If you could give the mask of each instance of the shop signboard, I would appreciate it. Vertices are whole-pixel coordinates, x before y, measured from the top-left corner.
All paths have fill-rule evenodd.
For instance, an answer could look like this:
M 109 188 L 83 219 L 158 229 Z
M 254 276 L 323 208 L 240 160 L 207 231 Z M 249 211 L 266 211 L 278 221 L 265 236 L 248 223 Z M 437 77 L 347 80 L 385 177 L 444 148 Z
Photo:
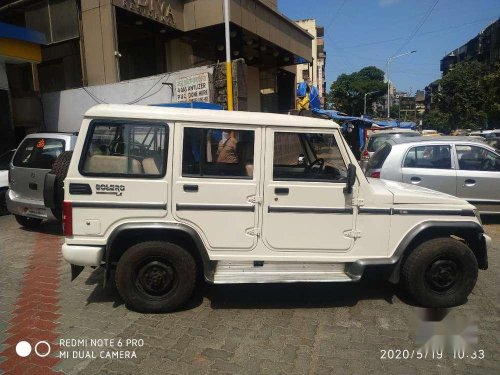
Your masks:
M 210 74 L 207 72 L 198 74 L 181 78 L 175 81 L 175 88 L 176 102 L 182 103 L 185 102 L 204 102 L 208 103 L 212 102 L 211 97 L 210 78 Z
M 173 8 L 169 1 L 165 0 L 113 0 L 114 5 L 133 12 L 150 19 L 154 20 L 172 27 L 176 27 L 176 21 Z

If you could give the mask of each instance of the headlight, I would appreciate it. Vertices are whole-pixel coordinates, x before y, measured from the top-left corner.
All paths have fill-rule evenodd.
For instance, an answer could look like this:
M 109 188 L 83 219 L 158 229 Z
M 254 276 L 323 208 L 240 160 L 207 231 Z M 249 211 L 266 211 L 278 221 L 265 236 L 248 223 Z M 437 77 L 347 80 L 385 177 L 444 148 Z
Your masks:
M 479 211 L 477 209 L 473 209 L 473 211 L 477 219 L 482 226 L 482 223 Z

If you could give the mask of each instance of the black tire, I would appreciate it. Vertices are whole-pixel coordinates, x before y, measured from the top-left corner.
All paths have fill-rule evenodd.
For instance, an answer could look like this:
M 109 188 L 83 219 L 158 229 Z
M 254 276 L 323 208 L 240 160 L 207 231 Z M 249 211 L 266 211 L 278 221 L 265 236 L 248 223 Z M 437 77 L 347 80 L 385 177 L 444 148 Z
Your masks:
M 421 244 L 408 256 L 403 265 L 401 276 L 402 285 L 408 294 L 420 305 L 426 307 L 443 308 L 456 306 L 464 303 L 474 287 L 478 276 L 478 264 L 475 256 L 469 247 L 458 240 L 449 237 L 431 239 Z
M 48 173 L 54 174 L 56 177 L 54 187 L 54 199 L 55 207 L 52 211 L 53 215 L 60 221 L 62 221 L 62 206 L 64 199 L 64 179 L 66 178 L 73 151 L 65 151 L 60 155 L 52 165 L 52 170 Z
M 42 220 L 42 219 L 33 218 L 17 215 L 15 215 L 15 218 L 18 223 L 22 226 L 31 229 L 36 228 L 41 224 Z
M 0 216 L 9 214 L 6 203 L 6 195 L 8 190 L 5 190 L 0 192 Z
M 176 244 L 160 241 L 149 241 L 134 245 L 127 250 L 120 259 L 117 266 L 115 277 L 117 288 L 127 307 L 135 311 L 156 313 L 173 311 L 183 305 L 192 295 L 196 281 L 196 263 L 190 253 Z

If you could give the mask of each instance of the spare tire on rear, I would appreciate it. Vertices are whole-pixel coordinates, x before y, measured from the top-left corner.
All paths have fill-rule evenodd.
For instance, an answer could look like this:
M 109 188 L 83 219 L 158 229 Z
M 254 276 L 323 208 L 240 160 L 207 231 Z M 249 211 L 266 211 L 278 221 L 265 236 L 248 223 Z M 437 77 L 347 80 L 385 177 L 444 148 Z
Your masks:
M 64 199 L 64 179 L 66 178 L 70 163 L 73 151 L 65 151 L 60 155 L 52 165 L 52 170 L 48 173 L 55 175 L 55 180 L 53 190 L 54 207 L 52 208 L 52 212 L 55 217 L 60 221 L 62 220 L 62 206 Z

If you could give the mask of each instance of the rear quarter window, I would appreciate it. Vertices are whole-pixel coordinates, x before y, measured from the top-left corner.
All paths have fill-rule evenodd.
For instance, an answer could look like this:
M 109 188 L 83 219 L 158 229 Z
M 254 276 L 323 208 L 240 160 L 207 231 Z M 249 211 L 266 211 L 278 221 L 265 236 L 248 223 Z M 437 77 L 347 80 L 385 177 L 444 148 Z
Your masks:
M 389 143 L 385 143 L 382 147 L 378 149 L 370 159 L 367 166 L 367 169 L 381 169 L 385 161 L 390 153 L 392 149 L 392 147 Z
M 65 149 L 65 141 L 61 139 L 49 138 L 26 138 L 17 149 L 13 162 L 14 167 L 20 167 L 42 169 L 51 169 L 52 165 L 59 155 L 63 153 Z
M 168 127 L 165 123 L 124 120 L 96 120 L 91 123 L 79 167 L 80 173 L 85 176 L 128 177 L 148 177 L 155 178 L 164 176 L 166 171 L 166 159 L 168 143 Z

